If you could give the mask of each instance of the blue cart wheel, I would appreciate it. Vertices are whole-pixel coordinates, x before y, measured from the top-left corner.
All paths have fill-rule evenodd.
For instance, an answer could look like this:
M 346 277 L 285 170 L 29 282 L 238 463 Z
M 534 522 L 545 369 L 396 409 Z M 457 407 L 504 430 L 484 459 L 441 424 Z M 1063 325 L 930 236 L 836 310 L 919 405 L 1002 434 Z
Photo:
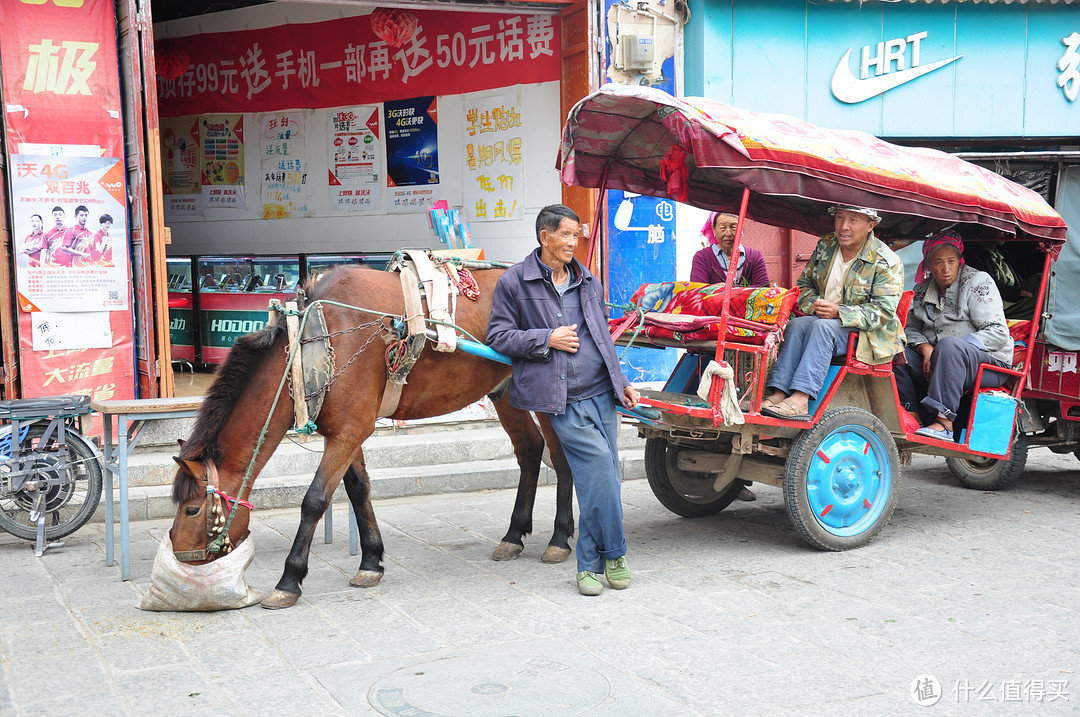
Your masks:
M 895 506 L 900 477 L 899 462 L 895 442 L 888 430 L 876 416 L 860 408 L 841 407 L 826 411 L 819 422 L 800 436 L 792 447 L 785 469 L 784 484 L 785 502 L 793 523 L 807 541 L 818 548 L 837 551 L 860 547 L 876 536 L 888 521 Z

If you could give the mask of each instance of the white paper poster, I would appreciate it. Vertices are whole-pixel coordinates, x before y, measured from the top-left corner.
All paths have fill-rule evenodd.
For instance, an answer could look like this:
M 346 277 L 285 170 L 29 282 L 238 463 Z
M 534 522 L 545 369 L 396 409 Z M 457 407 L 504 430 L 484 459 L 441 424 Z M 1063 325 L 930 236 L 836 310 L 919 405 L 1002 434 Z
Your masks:
M 378 106 L 359 106 L 330 111 L 328 132 L 329 146 L 329 194 L 331 209 L 342 211 L 368 211 L 381 209 L 382 195 L 383 159 L 380 126 L 380 110 Z
M 276 219 L 300 216 L 307 212 L 307 169 L 305 119 L 303 111 L 268 113 L 261 116 L 262 196 L 263 219 Z
M 465 117 L 463 122 L 465 159 L 463 167 L 463 211 L 467 220 L 473 222 L 518 220 L 524 218 L 523 124 L 518 89 L 514 87 L 491 92 L 477 93 L 464 96 Z
M 112 335 L 110 323 L 109 312 L 56 313 L 52 312 L 32 312 L 33 351 L 46 351 L 106 348 L 112 348 Z

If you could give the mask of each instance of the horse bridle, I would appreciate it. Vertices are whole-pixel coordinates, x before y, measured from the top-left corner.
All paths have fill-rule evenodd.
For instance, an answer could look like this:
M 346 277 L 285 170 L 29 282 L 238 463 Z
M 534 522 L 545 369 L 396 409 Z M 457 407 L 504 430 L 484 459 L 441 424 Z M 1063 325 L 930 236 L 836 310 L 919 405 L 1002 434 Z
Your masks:
M 227 521 L 225 513 L 233 510 L 235 506 L 241 506 L 253 511 L 253 505 L 248 501 L 230 496 L 215 486 L 218 476 L 216 464 L 209 460 L 204 463 L 207 477 L 205 505 L 206 545 L 202 550 L 174 551 L 175 558 L 181 562 L 194 562 L 216 557 L 230 553 L 234 548 L 227 531 L 221 539 L 221 551 L 209 552 L 208 547 L 223 533 Z M 221 507 L 224 502 L 226 510 Z

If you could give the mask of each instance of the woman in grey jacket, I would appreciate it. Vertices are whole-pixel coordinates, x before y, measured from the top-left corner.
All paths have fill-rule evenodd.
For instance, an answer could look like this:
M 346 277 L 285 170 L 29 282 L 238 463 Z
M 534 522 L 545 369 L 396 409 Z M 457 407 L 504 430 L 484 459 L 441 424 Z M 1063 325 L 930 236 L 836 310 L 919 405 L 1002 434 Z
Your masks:
M 962 395 L 973 388 L 978 367 L 982 363 L 1008 368 L 1012 357 L 1013 347 L 997 286 L 989 275 L 964 264 L 962 240 L 956 233 L 948 233 L 926 240 L 923 249 L 924 258 L 917 273 L 913 299 L 905 329 L 907 344 L 905 351 L 906 365 L 897 366 L 895 376 L 901 404 L 916 416 L 919 403 L 937 416 L 934 421 L 916 431 L 917 434 L 948 441 L 954 441 L 953 425 Z M 984 369 L 981 387 L 1000 387 L 1007 379 L 1006 375 Z

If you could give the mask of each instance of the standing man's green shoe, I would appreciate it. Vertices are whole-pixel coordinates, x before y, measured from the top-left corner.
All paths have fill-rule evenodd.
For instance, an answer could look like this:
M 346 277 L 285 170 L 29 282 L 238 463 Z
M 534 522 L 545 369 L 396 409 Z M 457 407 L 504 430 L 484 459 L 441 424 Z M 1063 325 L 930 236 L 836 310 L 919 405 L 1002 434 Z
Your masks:
M 598 579 L 595 573 L 588 571 L 580 571 L 577 575 L 577 582 L 579 591 L 582 595 L 591 596 L 599 595 L 603 589 L 603 585 Z
M 630 585 L 631 579 L 625 556 L 610 560 L 605 560 L 605 576 L 609 585 L 614 589 L 620 590 L 626 588 Z

